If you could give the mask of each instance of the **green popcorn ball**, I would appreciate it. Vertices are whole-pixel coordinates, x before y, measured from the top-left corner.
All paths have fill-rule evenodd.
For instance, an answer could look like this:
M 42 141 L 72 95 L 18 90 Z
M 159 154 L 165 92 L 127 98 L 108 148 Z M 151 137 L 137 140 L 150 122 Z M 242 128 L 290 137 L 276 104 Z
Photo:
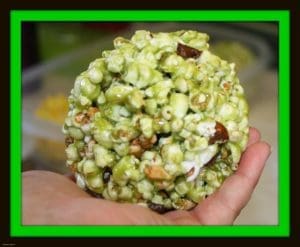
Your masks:
M 173 210 L 190 210 L 219 188 L 225 179 L 237 169 L 241 156 L 247 145 L 249 129 L 248 122 L 248 105 L 244 95 L 244 91 L 235 73 L 235 65 L 228 62 L 211 53 L 208 42 L 209 38 L 207 34 L 190 30 L 183 30 L 167 33 L 154 33 L 140 29 L 129 39 L 118 37 L 113 41 L 114 49 L 103 51 L 101 56 L 90 63 L 87 69 L 77 77 L 69 97 L 69 110 L 63 129 L 66 139 L 66 164 L 74 172 L 77 184 L 81 188 L 98 197 L 119 202 L 135 203 L 147 206 L 160 214 Z

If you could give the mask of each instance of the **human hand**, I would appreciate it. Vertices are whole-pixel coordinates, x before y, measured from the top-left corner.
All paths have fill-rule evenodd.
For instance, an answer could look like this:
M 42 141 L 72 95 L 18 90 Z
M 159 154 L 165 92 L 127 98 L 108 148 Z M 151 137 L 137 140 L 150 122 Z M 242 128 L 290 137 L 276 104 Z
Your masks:
M 53 225 L 110 225 L 114 224 L 127 225 L 191 225 L 227 225 L 232 224 L 249 200 L 261 174 L 267 159 L 270 153 L 270 147 L 267 143 L 260 141 L 260 135 L 257 129 L 251 128 L 248 146 L 243 154 L 237 171 L 227 179 L 225 181 L 218 191 L 207 198 L 191 211 L 174 211 L 161 215 L 154 212 L 149 209 L 137 205 L 122 203 L 118 203 L 92 197 L 81 189 L 70 179 L 65 176 L 51 172 L 43 171 L 34 171 L 24 172 L 22 177 L 23 189 L 22 197 L 23 207 L 23 224 L 28 225 L 34 224 Z

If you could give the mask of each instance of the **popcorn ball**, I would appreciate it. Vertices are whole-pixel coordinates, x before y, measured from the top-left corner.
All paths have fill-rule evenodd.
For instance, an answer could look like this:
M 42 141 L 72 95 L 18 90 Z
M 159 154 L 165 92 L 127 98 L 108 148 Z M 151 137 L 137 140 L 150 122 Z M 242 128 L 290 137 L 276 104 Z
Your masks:
M 77 77 L 68 100 L 69 110 L 63 128 L 66 139 L 67 166 L 74 172 L 78 186 L 97 197 L 115 201 L 143 205 L 159 213 L 164 213 L 171 210 L 190 210 L 220 187 L 224 180 L 236 170 L 242 153 L 248 141 L 248 106 L 244 96 L 244 92 L 235 71 L 235 65 L 221 59 L 209 51 L 208 34 L 185 30 L 167 33 L 157 33 L 141 30 L 135 32 L 131 39 L 119 37 L 114 40 L 114 49 L 103 51 L 101 57 L 91 62 L 87 69 Z

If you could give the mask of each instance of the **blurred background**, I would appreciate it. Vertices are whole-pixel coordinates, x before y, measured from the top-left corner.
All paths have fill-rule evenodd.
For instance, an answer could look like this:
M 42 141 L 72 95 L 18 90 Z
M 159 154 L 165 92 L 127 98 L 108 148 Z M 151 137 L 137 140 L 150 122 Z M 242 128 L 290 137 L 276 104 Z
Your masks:
M 68 108 L 67 98 L 77 75 L 87 69 L 89 62 L 101 56 L 101 52 L 106 49 L 112 49 L 112 40 L 118 36 L 131 37 L 135 30 L 144 29 L 154 32 L 161 31 L 169 32 L 184 29 L 191 29 L 208 33 L 210 37 L 211 50 L 222 58 L 236 63 L 240 80 L 245 90 L 250 107 L 250 124 L 261 131 L 263 139 L 270 143 L 272 147 L 272 152 L 260 181 L 249 203 L 241 213 L 235 223 L 241 225 L 276 225 L 278 221 L 278 185 L 277 181 L 278 171 L 277 116 L 278 90 L 278 27 L 276 23 L 255 23 L 251 22 L 243 23 L 190 23 L 186 22 L 140 23 L 104 23 L 73 23 L 49 23 L 23 22 L 22 27 L 22 165 L 23 171 L 34 169 L 40 169 L 63 173 L 69 172 L 65 166 L 64 139 L 61 130 Z

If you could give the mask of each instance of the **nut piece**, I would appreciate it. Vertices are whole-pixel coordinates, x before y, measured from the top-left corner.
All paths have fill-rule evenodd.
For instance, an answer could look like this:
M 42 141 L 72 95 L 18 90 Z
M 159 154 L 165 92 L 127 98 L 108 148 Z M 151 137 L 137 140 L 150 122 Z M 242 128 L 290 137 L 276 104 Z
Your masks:
M 129 154 L 131 154 L 135 156 L 136 158 L 140 158 L 144 152 L 144 151 L 141 147 L 140 145 L 136 144 L 132 144 L 129 148 Z
M 144 149 L 148 149 L 152 148 L 153 144 L 157 141 L 157 139 L 156 135 L 154 135 L 150 138 L 147 138 L 143 135 L 142 134 L 139 138 L 139 142 L 142 148 Z
M 82 112 L 78 113 L 75 117 L 75 121 L 80 124 L 85 124 L 89 123 L 91 118 L 95 115 L 95 113 L 99 111 L 99 109 L 95 107 L 90 107 L 87 112 L 88 113 L 84 113 Z
M 191 201 L 186 199 L 181 198 L 177 200 L 174 206 L 175 206 L 176 209 L 183 210 L 192 210 L 197 204 Z
M 171 208 L 171 209 L 166 208 L 164 205 L 151 202 L 148 202 L 148 207 L 152 210 L 160 214 L 163 214 L 174 209 Z
M 173 182 L 171 180 L 167 181 L 166 181 L 156 180 L 158 181 L 154 181 L 155 187 L 160 190 L 160 192 L 163 190 L 171 189 L 175 186 Z
M 96 113 L 100 110 L 96 107 L 90 107 L 88 110 L 87 115 L 89 118 L 93 117 L 95 114 Z
M 220 143 L 225 143 L 229 138 L 228 132 L 225 126 L 219 122 L 216 122 L 215 131 L 216 129 L 214 136 L 211 137 L 209 141 L 209 145 L 211 145 L 217 142 Z
M 223 86 L 224 90 L 228 91 L 228 89 L 229 91 L 231 86 L 229 82 L 225 82 L 224 84 L 223 82 Z
M 138 158 L 140 158 L 145 151 L 145 150 L 150 149 L 151 149 L 157 140 L 157 136 L 155 135 L 154 135 L 150 138 L 146 138 L 145 136 L 141 135 L 141 136 L 133 140 L 129 148 L 129 153 L 133 155 Z
M 177 50 L 177 54 L 182 57 L 185 58 L 197 58 L 201 55 L 202 51 L 200 51 L 194 48 L 184 45 L 180 43 L 178 43 Z
M 149 179 L 164 180 L 170 180 L 172 178 L 166 171 L 163 167 L 157 166 L 147 166 L 144 170 L 145 173 L 147 177 L 151 178 Z
M 74 138 L 73 138 L 69 136 L 65 138 L 65 143 L 66 147 L 67 147 L 74 142 Z
M 89 121 L 88 117 L 83 113 L 82 112 L 78 113 L 75 117 L 75 121 L 80 124 L 85 124 L 89 122 Z
M 193 167 L 187 172 L 186 176 L 188 177 L 193 175 L 195 171 L 195 167 Z

